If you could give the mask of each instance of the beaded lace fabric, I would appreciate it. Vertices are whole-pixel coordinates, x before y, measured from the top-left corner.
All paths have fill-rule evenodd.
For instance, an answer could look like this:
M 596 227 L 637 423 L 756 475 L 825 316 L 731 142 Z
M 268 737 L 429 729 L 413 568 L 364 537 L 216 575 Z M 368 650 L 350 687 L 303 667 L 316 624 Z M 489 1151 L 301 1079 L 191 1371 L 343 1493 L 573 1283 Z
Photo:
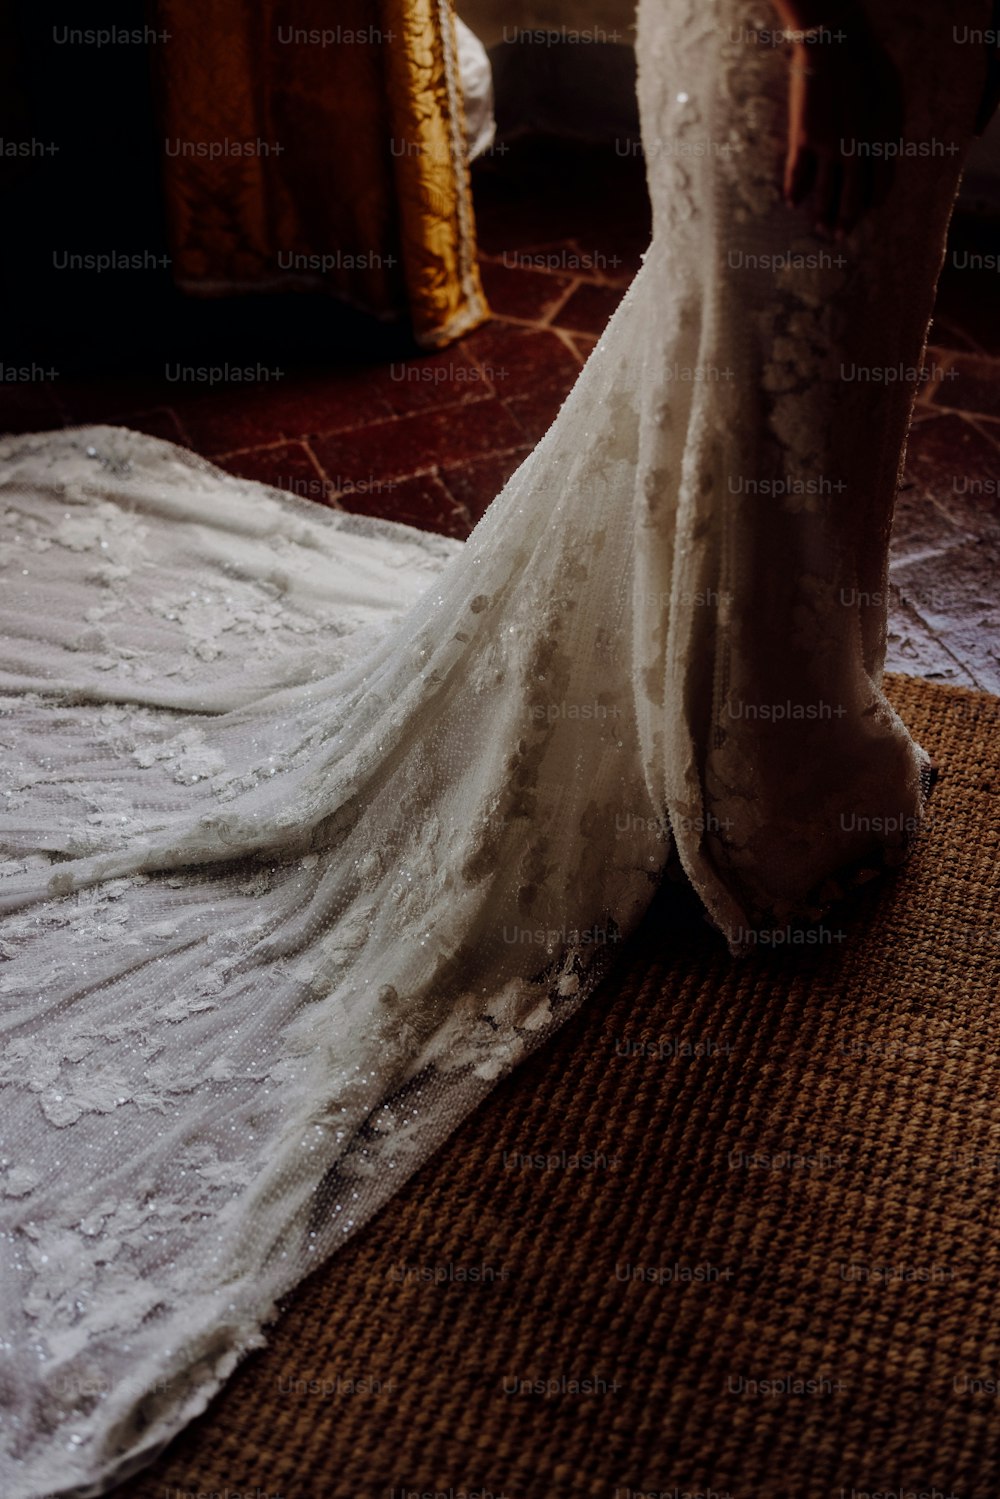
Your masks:
M 989 4 L 871 5 L 909 83 L 908 139 L 958 143 L 956 151 L 902 157 L 890 201 L 838 247 L 779 202 L 787 56 L 750 35 L 776 24 L 768 7 L 729 0 L 644 0 L 639 12 L 640 106 L 656 233 L 642 268 L 553 425 L 464 543 L 328 511 L 226 475 L 172 445 L 109 426 L 12 438 L 1 443 L 0 913 L 3 1495 L 99 1494 L 150 1459 L 214 1395 L 288 1290 L 356 1231 L 506 1073 L 583 1002 L 640 919 L 669 859 L 676 857 L 735 953 L 755 928 L 807 916 L 827 878 L 861 858 L 901 855 L 906 835 L 871 832 L 919 820 L 925 757 L 882 695 L 888 525 L 914 384 L 856 372 L 918 366 L 983 58 L 951 40 L 955 24 L 985 25 Z

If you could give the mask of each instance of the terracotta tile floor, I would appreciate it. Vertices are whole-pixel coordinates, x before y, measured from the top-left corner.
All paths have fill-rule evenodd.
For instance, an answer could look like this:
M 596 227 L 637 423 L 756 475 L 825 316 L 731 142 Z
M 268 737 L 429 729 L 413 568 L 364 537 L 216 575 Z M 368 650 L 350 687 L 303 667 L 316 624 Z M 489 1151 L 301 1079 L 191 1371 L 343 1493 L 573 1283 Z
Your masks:
M 373 328 L 332 304 L 289 297 L 151 307 L 141 356 L 134 348 L 136 317 L 63 331 L 63 348 L 39 345 L 39 358 L 62 368 L 58 381 L 0 385 L 0 429 L 18 431 L 97 421 L 125 424 L 190 446 L 229 470 L 347 510 L 379 514 L 463 538 L 553 417 L 636 269 L 649 237 L 649 213 L 640 161 L 605 151 L 527 140 L 479 165 L 474 174 L 483 277 L 495 319 L 447 351 L 431 356 L 418 353 L 402 333 Z M 1000 284 L 996 271 L 969 269 L 969 252 L 990 252 L 991 229 L 957 223 L 939 295 L 931 352 L 948 374 L 922 393 L 893 535 L 890 667 L 1000 693 Z M 283 373 L 258 385 L 210 387 L 169 378 L 165 359 L 189 364 L 258 362 Z M 78 350 L 100 350 L 87 364 Z

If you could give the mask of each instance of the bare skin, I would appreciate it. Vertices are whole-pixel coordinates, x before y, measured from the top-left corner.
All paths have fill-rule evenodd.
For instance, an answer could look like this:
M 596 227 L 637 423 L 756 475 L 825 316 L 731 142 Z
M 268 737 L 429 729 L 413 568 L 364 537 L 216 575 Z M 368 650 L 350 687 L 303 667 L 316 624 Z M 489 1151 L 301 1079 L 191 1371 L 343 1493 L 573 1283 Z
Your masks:
M 896 69 L 867 22 L 862 5 L 855 0 L 771 0 L 786 30 L 791 32 L 788 142 L 782 187 L 786 201 L 796 206 L 810 199 L 816 213 L 816 231 L 842 239 L 865 214 L 884 200 L 892 183 L 893 165 L 884 157 L 867 157 L 845 149 L 845 143 L 860 141 L 895 141 L 902 136 L 905 115 L 902 84 Z M 976 113 L 975 128 L 980 133 L 989 122 L 997 103 L 997 78 L 992 68 Z

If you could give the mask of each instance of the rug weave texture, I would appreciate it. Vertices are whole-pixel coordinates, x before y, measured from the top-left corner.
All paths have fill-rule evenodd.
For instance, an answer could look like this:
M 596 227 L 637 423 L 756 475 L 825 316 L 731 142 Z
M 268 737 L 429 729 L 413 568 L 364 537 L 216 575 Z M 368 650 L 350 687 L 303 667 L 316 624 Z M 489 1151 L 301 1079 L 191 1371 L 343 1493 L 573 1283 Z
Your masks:
M 265 1349 L 246 1360 L 216 1402 L 153 1466 L 115 1492 L 130 1499 L 181 1499 L 189 1492 L 244 1499 L 415 1499 L 415 1495 L 519 1499 L 683 1499 L 863 1499 L 866 1494 L 991 1499 L 1000 1494 L 1000 753 L 1000 699 L 898 676 L 889 680 L 893 703 L 941 768 L 917 851 L 901 872 L 874 881 L 823 921 L 819 941 L 730 958 L 683 885 L 666 885 L 607 985 L 549 1044 L 507 1079 L 370 1226 L 292 1296 Z

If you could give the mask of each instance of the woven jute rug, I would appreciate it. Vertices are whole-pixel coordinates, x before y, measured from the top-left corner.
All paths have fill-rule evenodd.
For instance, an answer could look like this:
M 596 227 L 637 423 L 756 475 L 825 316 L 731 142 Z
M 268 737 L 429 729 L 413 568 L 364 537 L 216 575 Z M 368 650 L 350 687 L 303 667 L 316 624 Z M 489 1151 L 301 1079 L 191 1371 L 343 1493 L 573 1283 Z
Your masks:
M 509 1499 L 714 1495 L 743 1499 L 861 1499 L 868 1494 L 996 1499 L 1000 1485 L 1000 922 L 997 897 L 1000 701 L 963 690 L 895 677 L 892 700 L 942 766 L 925 835 L 904 871 L 866 886 L 828 925 L 828 941 L 730 959 L 682 888 L 666 888 L 612 980 L 545 1048 L 516 1071 L 358 1238 L 292 1296 L 267 1348 L 247 1360 L 215 1403 L 149 1470 L 117 1491 L 131 1499 L 180 1499 L 187 1493 L 296 1499 L 414 1499 L 414 1495 L 505 1495 Z

